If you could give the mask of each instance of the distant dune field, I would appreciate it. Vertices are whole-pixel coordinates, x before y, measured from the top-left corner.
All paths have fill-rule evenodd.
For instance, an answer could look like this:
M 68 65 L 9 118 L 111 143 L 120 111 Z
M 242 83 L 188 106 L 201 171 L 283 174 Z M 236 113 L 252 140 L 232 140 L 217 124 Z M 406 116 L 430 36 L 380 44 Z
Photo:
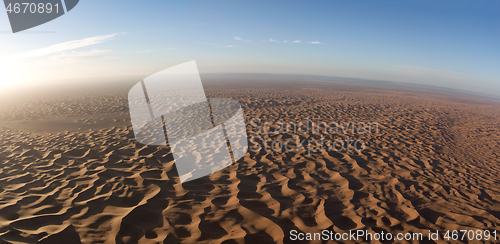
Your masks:
M 291 233 L 316 233 L 326 229 L 340 234 L 350 230 L 365 230 L 369 232 L 422 233 L 424 239 L 429 238 L 428 230 L 444 232 L 448 230 L 497 230 L 500 237 L 500 152 L 500 100 L 491 99 L 422 88 L 379 83 L 296 79 L 292 80 L 249 76 L 236 79 L 208 77 L 205 86 L 208 97 L 223 97 L 236 99 L 241 103 L 247 124 L 250 151 L 235 164 L 203 178 L 181 184 L 168 146 L 145 146 L 135 141 L 128 114 L 127 91 L 135 82 L 117 83 L 104 89 L 92 84 L 85 88 L 34 95 L 4 101 L 0 108 L 0 243 L 289 243 Z M 281 150 L 277 141 L 344 141 L 348 138 L 365 142 L 364 150 L 329 150 L 325 148 Z M 305 122 L 312 126 L 333 122 L 339 124 L 338 133 L 279 131 L 279 123 Z M 371 131 L 354 131 L 345 127 L 355 122 L 358 130 L 361 123 L 372 124 Z M 437 243 L 444 243 L 442 236 Z

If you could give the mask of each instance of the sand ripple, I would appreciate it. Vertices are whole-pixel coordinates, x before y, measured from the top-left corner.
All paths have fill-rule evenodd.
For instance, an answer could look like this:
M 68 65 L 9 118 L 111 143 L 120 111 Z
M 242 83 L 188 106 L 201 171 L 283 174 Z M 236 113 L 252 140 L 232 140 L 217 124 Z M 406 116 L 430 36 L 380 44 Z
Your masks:
M 241 101 L 246 119 L 257 117 L 272 121 L 299 121 L 314 114 L 326 120 L 341 121 L 348 119 L 378 122 L 381 126 L 379 134 L 362 135 L 368 144 L 364 152 L 287 152 L 259 151 L 247 153 L 239 162 L 213 174 L 181 185 L 169 148 L 146 146 L 136 143 L 130 126 L 53 134 L 39 134 L 5 128 L 0 129 L 0 242 L 13 243 L 287 243 L 291 229 L 310 233 L 326 229 L 341 232 L 353 229 L 393 232 L 425 232 L 429 230 L 470 229 L 500 230 L 500 192 L 498 187 L 500 130 L 498 106 L 465 103 L 420 95 L 411 96 L 388 92 L 356 92 L 312 88 L 298 89 L 223 89 L 215 87 L 211 92 L 212 96 L 231 97 Z M 260 134 L 261 138 L 275 139 L 288 136 Z

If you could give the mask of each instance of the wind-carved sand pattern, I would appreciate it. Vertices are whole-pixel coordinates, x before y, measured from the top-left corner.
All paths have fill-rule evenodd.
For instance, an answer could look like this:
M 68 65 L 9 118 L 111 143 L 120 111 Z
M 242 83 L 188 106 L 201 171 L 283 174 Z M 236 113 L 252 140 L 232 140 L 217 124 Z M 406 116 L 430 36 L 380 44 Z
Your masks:
M 102 96 L 79 98 L 75 95 L 64 103 L 48 101 L 20 106 L 40 109 L 26 110 L 11 108 L 3 111 L 2 118 L 8 118 L 0 130 L 0 239 L 2 243 L 273 243 L 287 243 L 290 230 L 312 233 L 325 229 L 341 232 L 358 229 L 380 232 L 425 232 L 429 230 L 478 229 L 500 230 L 499 152 L 500 142 L 500 103 L 489 100 L 443 93 L 339 83 L 307 82 L 273 82 L 212 82 L 205 86 L 210 100 L 220 97 L 236 99 L 241 104 L 249 136 L 256 130 L 250 125 L 250 118 L 258 117 L 263 121 L 303 121 L 314 116 L 324 121 L 375 121 L 380 125 L 379 132 L 359 135 L 368 144 L 363 152 L 336 152 L 320 151 L 309 154 L 304 151 L 279 152 L 252 149 L 238 162 L 208 176 L 181 184 L 169 146 L 146 146 L 136 142 L 130 123 L 114 127 L 97 123 L 93 130 L 79 127 L 104 113 L 126 113 L 128 87 L 110 95 L 108 111 L 96 105 L 97 111 L 87 108 L 89 104 L 98 104 Z M 69 132 L 63 125 L 59 134 L 36 131 L 32 118 L 28 124 L 19 122 L 36 113 L 42 124 L 47 122 L 41 118 L 40 110 L 58 115 L 65 107 L 82 107 L 67 116 L 67 121 L 79 116 L 88 116 L 87 120 L 75 119 Z M 260 132 L 261 139 L 290 138 L 288 134 L 270 135 Z M 359 136 L 341 133 L 336 135 L 324 134 L 325 140 Z M 301 140 L 319 135 L 299 135 Z

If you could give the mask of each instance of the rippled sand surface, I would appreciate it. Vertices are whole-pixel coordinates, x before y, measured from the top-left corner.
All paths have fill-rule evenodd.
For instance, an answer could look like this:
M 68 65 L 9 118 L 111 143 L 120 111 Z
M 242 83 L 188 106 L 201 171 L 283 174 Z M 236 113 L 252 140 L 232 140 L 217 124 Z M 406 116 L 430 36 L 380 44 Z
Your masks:
M 242 105 L 249 137 L 255 138 L 248 153 L 235 164 L 203 178 L 181 184 L 168 146 L 146 146 L 135 142 L 127 110 L 128 83 L 121 88 L 91 92 L 38 98 L 34 97 L 15 104 L 2 105 L 0 127 L 0 243 L 288 243 L 291 230 L 312 233 L 326 229 L 341 233 L 350 230 L 366 230 L 376 232 L 423 232 L 425 238 L 428 230 L 480 229 L 500 231 L 500 165 L 500 102 L 476 97 L 413 88 L 338 82 L 286 81 L 251 79 L 247 82 L 208 82 L 205 86 L 208 97 L 223 97 L 237 99 Z M 377 133 L 357 133 L 347 132 L 315 134 L 283 133 L 267 134 L 251 125 L 251 118 L 259 118 L 261 124 L 268 122 L 274 130 L 277 122 L 323 121 L 348 122 L 375 122 L 379 124 Z M 297 137 L 301 140 L 343 140 L 348 137 L 365 140 L 367 147 L 362 151 L 293 150 L 288 152 L 256 147 L 266 140 L 284 140 Z

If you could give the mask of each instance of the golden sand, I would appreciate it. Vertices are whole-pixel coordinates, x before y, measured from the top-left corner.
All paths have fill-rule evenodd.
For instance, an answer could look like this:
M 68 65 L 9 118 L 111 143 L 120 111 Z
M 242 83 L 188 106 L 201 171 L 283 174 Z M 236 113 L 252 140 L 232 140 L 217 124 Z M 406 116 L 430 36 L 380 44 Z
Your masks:
M 181 185 L 168 147 L 143 146 L 135 141 L 127 111 L 126 95 L 130 84 L 121 89 L 107 92 L 37 98 L 3 107 L 0 129 L 0 243 L 288 243 L 291 231 L 315 233 L 325 229 L 340 233 L 350 230 L 424 233 L 424 238 L 429 230 L 500 230 L 499 152 L 500 142 L 500 102 L 495 100 L 413 88 L 328 82 L 294 82 L 276 81 L 228 82 L 206 84 L 207 96 L 234 98 L 242 104 L 249 136 L 256 136 L 258 141 L 298 137 L 302 139 L 332 139 L 358 138 L 367 142 L 364 151 L 295 151 L 259 150 L 251 144 L 251 149 L 238 163 L 205 177 Z M 327 134 L 254 133 L 256 128 L 250 125 L 251 118 L 259 118 L 263 122 L 303 121 L 313 117 L 322 121 L 370 121 L 380 124 L 377 133 L 351 134 L 347 133 Z

